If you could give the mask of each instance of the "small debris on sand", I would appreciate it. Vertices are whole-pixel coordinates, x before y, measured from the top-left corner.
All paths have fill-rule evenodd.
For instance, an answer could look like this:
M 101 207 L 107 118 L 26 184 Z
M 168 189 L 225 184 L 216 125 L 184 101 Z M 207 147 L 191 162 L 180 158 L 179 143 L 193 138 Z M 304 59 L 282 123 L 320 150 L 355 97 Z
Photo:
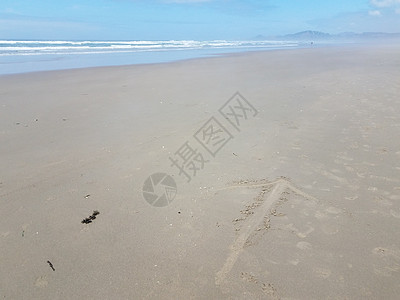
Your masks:
M 92 223 L 92 221 L 96 219 L 96 216 L 100 214 L 99 211 L 95 210 L 96 211 L 93 211 L 92 215 L 87 218 L 83 219 L 81 222 L 81 223 L 86 224 Z
M 55 269 L 52 263 L 48 260 L 47 262 L 52 270 L 55 271 Z

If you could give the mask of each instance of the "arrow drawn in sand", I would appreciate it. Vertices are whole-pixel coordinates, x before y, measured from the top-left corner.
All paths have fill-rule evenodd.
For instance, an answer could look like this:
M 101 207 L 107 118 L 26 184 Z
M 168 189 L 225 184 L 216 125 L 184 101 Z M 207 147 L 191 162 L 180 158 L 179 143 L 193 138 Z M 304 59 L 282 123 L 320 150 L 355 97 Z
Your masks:
M 258 206 L 253 215 L 247 219 L 243 225 L 241 233 L 230 247 L 230 252 L 223 266 L 216 274 L 215 279 L 215 283 L 217 286 L 221 286 L 232 269 L 244 248 L 247 241 L 253 232 L 257 230 L 264 219 L 264 218 L 274 203 L 280 199 L 285 190 L 289 190 L 309 200 L 320 202 L 319 200 L 305 193 L 293 185 L 285 178 L 280 178 L 273 182 L 241 184 L 227 187 L 221 190 L 246 187 L 251 188 L 262 188 L 262 197 L 268 189 L 272 188 L 265 199 L 263 201 L 260 206 Z

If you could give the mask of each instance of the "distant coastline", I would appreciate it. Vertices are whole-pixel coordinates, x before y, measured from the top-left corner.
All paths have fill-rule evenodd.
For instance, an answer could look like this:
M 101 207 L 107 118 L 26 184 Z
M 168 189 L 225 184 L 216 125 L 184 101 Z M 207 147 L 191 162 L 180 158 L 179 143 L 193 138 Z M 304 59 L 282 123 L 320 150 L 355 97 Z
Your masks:
M 299 41 L 304 41 L 306 40 L 311 41 L 315 40 L 320 41 L 320 40 L 343 41 L 355 41 L 359 42 L 362 41 L 385 40 L 400 40 L 400 32 L 396 33 L 378 32 L 364 32 L 360 33 L 350 32 L 343 32 L 335 34 L 325 33 L 327 32 L 315 31 L 308 30 L 290 34 L 283 35 L 277 36 L 269 36 L 259 35 L 253 38 L 255 40 L 263 40 L 272 39 L 282 41 L 292 40 Z

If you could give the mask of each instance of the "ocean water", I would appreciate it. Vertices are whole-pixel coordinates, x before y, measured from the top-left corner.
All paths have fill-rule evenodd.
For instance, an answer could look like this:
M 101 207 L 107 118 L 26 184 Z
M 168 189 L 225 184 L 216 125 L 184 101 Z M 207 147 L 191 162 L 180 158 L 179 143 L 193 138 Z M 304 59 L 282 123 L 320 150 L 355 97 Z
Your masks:
M 39 71 L 91 67 L 168 62 L 185 59 L 235 52 L 261 50 L 291 48 L 302 47 L 301 43 L 293 41 L 228 41 L 224 40 L 204 41 L 183 40 L 177 41 L 173 40 L 169 41 L 39 41 L 17 40 L 0 40 L 0 75 Z

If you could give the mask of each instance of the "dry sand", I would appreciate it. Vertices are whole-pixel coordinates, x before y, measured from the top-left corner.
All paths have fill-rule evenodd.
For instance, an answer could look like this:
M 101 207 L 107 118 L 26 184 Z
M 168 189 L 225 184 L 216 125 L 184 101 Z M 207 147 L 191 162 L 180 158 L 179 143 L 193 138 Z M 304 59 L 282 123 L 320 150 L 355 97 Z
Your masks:
M 247 53 L 162 64 L 88 69 L 26 74 L 0 77 L 0 299 L 261 299 L 398 299 L 400 286 L 400 46 L 351 46 Z M 175 199 L 166 207 L 154 207 L 145 201 L 141 191 L 146 178 L 155 172 L 165 172 L 173 177 L 178 187 Z M 220 122 L 232 136 L 213 158 L 193 136 L 212 117 Z M 189 182 L 170 161 L 186 141 L 207 161 Z M 241 119 L 240 128 L 235 128 L 218 111 L 238 90 L 259 113 L 248 110 L 247 120 Z M 101 213 L 89 224 L 80 223 L 95 210 Z

